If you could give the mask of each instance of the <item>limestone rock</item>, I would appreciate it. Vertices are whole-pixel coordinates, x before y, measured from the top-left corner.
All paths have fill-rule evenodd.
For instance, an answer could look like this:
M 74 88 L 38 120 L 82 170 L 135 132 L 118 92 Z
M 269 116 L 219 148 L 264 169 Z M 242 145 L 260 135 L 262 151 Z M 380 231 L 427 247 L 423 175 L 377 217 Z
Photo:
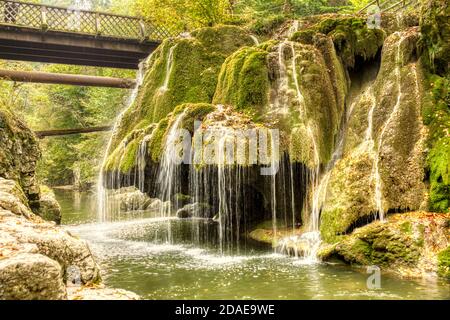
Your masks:
M 39 189 L 34 177 L 36 164 L 41 155 L 38 144 L 34 135 L 30 129 L 16 116 L 4 106 L 0 105 L 0 177 L 17 181 L 22 188 L 25 194 L 29 199 L 33 200 L 39 198 Z
M 119 289 L 108 288 L 101 286 L 83 287 L 67 287 L 69 301 L 70 300 L 138 300 L 141 298 L 136 294 L 127 290 Z
M 61 208 L 55 197 L 54 192 L 49 188 L 45 186 L 41 186 L 40 191 L 39 207 L 35 212 L 45 220 L 49 221 L 53 221 L 60 225 L 61 221 Z
M 450 244 L 450 228 L 448 215 L 422 212 L 415 212 L 405 214 L 399 214 L 389 217 L 387 222 L 376 221 L 355 230 L 349 235 L 341 237 L 339 242 L 331 246 L 323 246 L 319 255 L 325 260 L 337 257 L 351 264 L 364 265 L 375 265 L 405 277 L 423 277 L 438 272 L 438 254 Z
M 176 213 L 177 217 L 181 218 L 202 217 L 208 217 L 208 218 L 212 217 L 212 215 L 211 206 L 206 203 L 201 203 L 195 202 L 197 203 L 189 204 L 185 205 L 183 208 L 179 209 Z
M 33 214 L 28 206 L 28 202 L 26 197 L 21 188 L 15 181 L 4 179 L 0 177 L 0 208 L 6 210 L 10 211 L 15 214 L 24 216 L 30 218 Z
M 11 190 L 11 193 L 5 192 L 0 192 L 0 244 L 0 258 L 9 258 L 20 252 L 30 252 L 39 253 L 59 262 L 63 276 L 69 267 L 75 267 L 79 269 L 80 276 L 82 284 L 88 284 L 98 282 L 100 278 L 98 266 L 97 266 L 86 242 L 71 235 L 67 232 L 59 228 L 53 223 L 45 222 L 39 217 L 33 214 L 25 204 L 21 202 L 20 188 L 10 180 L 0 179 L 0 190 Z M 14 206 L 10 206 L 11 202 Z
M 384 214 L 390 211 L 420 210 L 427 207 L 427 194 L 424 180 L 426 127 L 422 124 L 421 111 L 422 78 L 419 65 L 414 59 L 418 34 L 416 28 L 393 34 L 386 39 L 383 49 L 380 69 L 375 80 L 361 90 L 359 97 L 352 106 L 347 132 L 347 138 L 343 158 L 339 161 L 331 172 L 326 197 L 321 216 L 321 232 L 325 241 L 334 242 L 337 235 L 349 232 L 358 224 L 370 222 L 381 210 Z M 381 195 L 376 197 L 378 188 Z M 360 124 L 367 124 L 366 128 Z
M 61 266 L 55 261 L 41 254 L 21 253 L 11 258 L 0 260 L 0 299 L 5 300 L 58 300 L 67 298 L 66 289 L 63 282 Z

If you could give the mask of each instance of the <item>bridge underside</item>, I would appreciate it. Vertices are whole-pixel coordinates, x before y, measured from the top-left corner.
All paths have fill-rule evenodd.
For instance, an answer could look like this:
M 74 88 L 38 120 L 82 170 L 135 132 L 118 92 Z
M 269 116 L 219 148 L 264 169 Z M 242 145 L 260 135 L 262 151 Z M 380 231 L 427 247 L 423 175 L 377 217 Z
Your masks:
M 136 40 L 122 39 L 84 35 L 73 33 L 48 31 L 44 32 L 39 30 L 33 29 L 9 27 L 8 28 L 2 27 L 0 30 L 0 59 L 55 63 L 78 65 L 132 69 L 138 69 L 139 62 L 144 59 L 157 48 L 160 42 L 140 42 Z

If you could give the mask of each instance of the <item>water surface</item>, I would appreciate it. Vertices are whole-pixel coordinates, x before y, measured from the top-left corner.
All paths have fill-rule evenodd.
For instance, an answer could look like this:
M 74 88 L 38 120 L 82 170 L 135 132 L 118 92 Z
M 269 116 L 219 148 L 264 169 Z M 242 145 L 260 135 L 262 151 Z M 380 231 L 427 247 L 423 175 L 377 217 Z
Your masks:
M 368 276 L 364 269 L 351 268 L 341 263 L 325 264 L 303 264 L 301 260 L 272 253 L 270 249 L 256 245 L 250 241 L 244 241 L 239 248 L 232 248 L 233 254 L 222 255 L 218 252 L 216 243 L 203 243 L 200 238 L 192 245 L 191 232 L 194 224 L 188 220 L 173 219 L 169 221 L 161 219 L 151 212 L 140 212 L 125 216 L 122 221 L 103 223 L 96 223 L 96 208 L 94 196 L 84 193 L 76 193 L 68 191 L 55 191 L 63 211 L 63 222 L 70 231 L 87 240 L 102 269 L 104 282 L 111 287 L 127 289 L 149 299 L 450 299 L 450 282 L 435 279 L 421 280 L 405 280 L 381 273 L 381 289 L 368 289 L 366 284 Z M 160 240 L 161 233 L 166 233 L 169 226 L 175 235 L 170 245 Z M 200 226 L 205 232 L 211 232 L 214 227 L 208 221 L 194 223 L 196 228 Z

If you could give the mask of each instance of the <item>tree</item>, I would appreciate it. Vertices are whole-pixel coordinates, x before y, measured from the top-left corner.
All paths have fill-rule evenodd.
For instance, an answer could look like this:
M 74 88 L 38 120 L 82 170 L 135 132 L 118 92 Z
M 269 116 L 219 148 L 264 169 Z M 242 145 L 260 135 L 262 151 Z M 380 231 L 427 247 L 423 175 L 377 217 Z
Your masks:
M 154 23 L 176 28 L 178 30 L 190 30 L 204 26 L 211 26 L 222 23 L 230 16 L 230 1 L 226 0 L 199 0 L 195 1 L 187 0 L 136 0 L 134 7 L 134 13 L 143 17 Z

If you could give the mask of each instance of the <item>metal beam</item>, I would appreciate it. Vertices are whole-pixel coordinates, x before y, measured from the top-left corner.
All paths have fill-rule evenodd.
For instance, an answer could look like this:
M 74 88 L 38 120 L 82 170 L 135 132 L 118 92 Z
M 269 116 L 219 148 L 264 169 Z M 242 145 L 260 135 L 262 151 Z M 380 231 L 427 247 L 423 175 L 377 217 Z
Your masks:
M 109 131 L 113 128 L 109 126 L 105 126 L 101 127 L 91 127 L 87 128 L 65 129 L 52 130 L 40 131 L 35 131 L 36 136 L 41 139 L 46 137 L 57 136 L 69 135 L 85 133 L 100 132 L 105 131 Z
M 50 73 L 46 72 L 8 70 L 0 69 L 0 79 L 23 82 L 28 82 L 52 84 L 61 84 L 83 86 L 111 87 L 116 88 L 132 88 L 136 85 L 135 80 L 131 79 L 92 76 L 69 74 Z

